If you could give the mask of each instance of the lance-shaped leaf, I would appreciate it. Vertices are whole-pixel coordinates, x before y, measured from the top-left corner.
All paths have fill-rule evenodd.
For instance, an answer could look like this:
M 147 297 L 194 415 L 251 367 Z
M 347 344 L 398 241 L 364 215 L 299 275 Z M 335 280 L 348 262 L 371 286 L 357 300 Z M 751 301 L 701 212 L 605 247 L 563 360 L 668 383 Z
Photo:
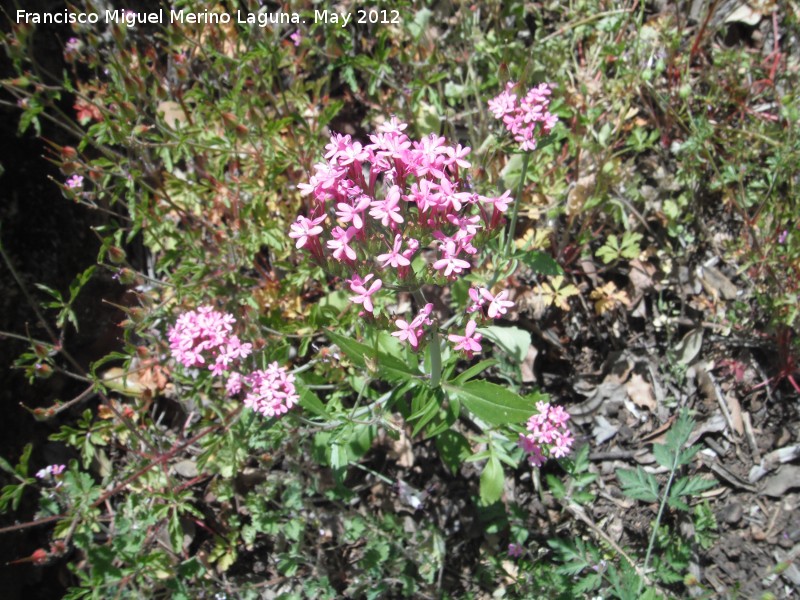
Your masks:
M 512 423 L 524 423 L 535 411 L 535 404 L 515 393 L 501 386 L 485 381 L 472 381 L 458 385 L 451 383 L 443 384 L 444 389 L 460 399 L 464 407 L 480 419 L 492 425 L 502 425 Z

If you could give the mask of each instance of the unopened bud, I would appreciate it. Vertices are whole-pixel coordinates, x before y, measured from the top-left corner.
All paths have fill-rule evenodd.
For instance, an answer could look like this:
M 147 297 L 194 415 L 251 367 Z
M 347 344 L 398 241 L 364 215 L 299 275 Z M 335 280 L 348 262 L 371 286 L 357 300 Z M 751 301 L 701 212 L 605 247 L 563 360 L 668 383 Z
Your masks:
M 36 363 L 34 366 L 34 372 L 36 377 L 44 379 L 44 378 L 48 378 L 52 375 L 53 371 L 52 367 L 45 363 Z
M 115 264 L 120 264 L 124 262 L 126 258 L 126 252 L 120 248 L 115 246 L 111 246 L 108 250 L 108 256 L 111 262 Z
M 122 268 L 118 273 L 118 281 L 124 285 L 130 285 L 134 283 L 136 279 L 136 272 L 129 268 Z

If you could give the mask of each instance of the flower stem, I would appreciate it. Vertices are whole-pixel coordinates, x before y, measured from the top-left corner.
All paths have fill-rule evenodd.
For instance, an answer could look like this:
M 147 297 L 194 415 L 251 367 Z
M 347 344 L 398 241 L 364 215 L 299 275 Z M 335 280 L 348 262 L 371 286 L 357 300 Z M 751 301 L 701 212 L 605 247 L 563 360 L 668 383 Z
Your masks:
M 521 200 L 530 156 L 530 152 L 525 152 L 523 156 L 523 161 L 518 188 L 512 211 L 512 215 L 506 240 L 503 254 L 505 258 L 509 258 L 509 254 L 512 242 L 513 242 L 519 211 L 519 207 Z
M 438 327 L 434 324 L 431 330 L 430 340 L 428 345 L 429 349 L 431 370 L 430 375 L 430 384 L 431 388 L 435 388 L 439 386 L 441 378 L 442 366 L 440 339 L 438 333 Z M 427 303 L 421 289 L 417 289 L 412 292 L 415 299 L 419 306 L 422 307 Z

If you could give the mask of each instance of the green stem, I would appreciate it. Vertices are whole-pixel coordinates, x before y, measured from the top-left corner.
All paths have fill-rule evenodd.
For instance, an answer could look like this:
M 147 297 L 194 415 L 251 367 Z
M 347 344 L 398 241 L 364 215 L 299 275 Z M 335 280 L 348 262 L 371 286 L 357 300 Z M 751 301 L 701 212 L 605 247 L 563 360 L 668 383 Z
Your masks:
M 442 366 L 440 340 L 438 332 L 438 327 L 434 324 L 431 329 L 430 340 L 428 345 L 429 349 L 431 369 L 430 378 L 430 384 L 431 388 L 435 388 L 439 386 L 441 378 Z M 420 308 L 428 304 L 420 289 L 413 291 L 413 295 Z
M 519 184 L 512 210 L 512 215 L 506 240 L 503 254 L 506 259 L 508 259 L 511 245 L 513 241 L 517 222 L 518 219 L 519 207 L 521 201 L 530 155 L 527 151 L 523 156 L 523 161 Z
M 670 472 L 670 476 L 665 488 L 656 519 L 649 541 L 644 563 L 642 570 L 642 577 L 639 581 L 636 597 L 640 597 L 642 585 L 647 577 L 647 572 L 651 556 L 658 530 L 663 514 L 666 505 L 669 497 L 669 492 L 678 468 L 679 451 L 674 454 L 672 470 Z

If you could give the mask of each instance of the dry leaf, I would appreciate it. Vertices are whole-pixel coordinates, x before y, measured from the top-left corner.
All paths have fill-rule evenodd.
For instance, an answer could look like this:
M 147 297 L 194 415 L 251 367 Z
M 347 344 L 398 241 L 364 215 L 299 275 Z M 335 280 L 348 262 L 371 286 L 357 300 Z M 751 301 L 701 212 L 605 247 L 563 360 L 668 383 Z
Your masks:
M 520 365 L 520 369 L 523 383 L 530 383 L 535 381 L 535 375 L 533 369 L 535 360 L 538 354 L 537 348 L 532 344 L 530 344 L 525 358 Z
M 733 300 L 737 298 L 739 291 L 735 285 L 719 270 L 712 266 L 698 266 L 696 272 L 698 279 L 708 295 L 712 297 L 715 301 L 721 297 L 726 300 Z
M 651 385 L 639 374 L 633 374 L 626 386 L 626 390 L 631 400 L 638 406 L 649 410 L 655 412 L 657 405 L 653 393 Z
M 399 435 L 398 439 L 391 439 L 388 456 L 396 461 L 397 465 L 403 468 L 411 468 L 414 464 L 415 459 L 411 440 L 403 428 L 398 431 Z
M 736 432 L 740 436 L 744 434 L 744 428 L 740 403 L 733 393 L 727 393 L 725 397 L 730 414 L 733 427 Z
M 579 178 L 575 185 L 571 187 L 568 193 L 566 208 L 568 216 L 573 216 L 581 212 L 586 201 L 589 196 L 594 189 L 596 181 L 596 174 L 590 174 L 583 177 Z
M 601 315 L 613 309 L 619 305 L 629 306 L 630 300 L 627 294 L 624 290 L 617 290 L 616 286 L 612 280 L 600 288 L 593 290 L 590 295 L 590 299 L 595 300 L 595 309 L 597 314 Z
M 653 277 L 656 272 L 656 268 L 648 262 L 643 262 L 638 259 L 632 259 L 629 264 L 630 266 L 629 279 L 634 290 L 634 295 L 638 296 L 654 287 L 654 282 Z
M 569 311 L 570 309 L 567 299 L 571 296 L 577 295 L 580 293 L 577 287 L 572 284 L 568 284 L 564 285 L 564 276 L 555 276 L 550 279 L 550 284 L 543 282 L 540 286 L 539 292 L 546 304 L 551 305 L 555 305 L 565 311 Z

